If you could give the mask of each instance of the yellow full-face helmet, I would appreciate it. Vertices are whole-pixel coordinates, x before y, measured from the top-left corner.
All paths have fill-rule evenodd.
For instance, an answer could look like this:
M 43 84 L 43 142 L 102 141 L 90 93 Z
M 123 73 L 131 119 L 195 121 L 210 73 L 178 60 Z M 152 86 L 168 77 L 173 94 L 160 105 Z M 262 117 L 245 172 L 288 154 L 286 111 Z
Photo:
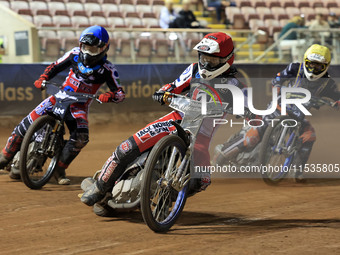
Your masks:
M 329 67 L 331 60 L 331 55 L 330 50 L 326 47 L 321 45 L 315 44 L 310 47 L 307 50 L 304 55 L 304 72 L 306 76 L 309 81 L 315 81 L 322 77 L 327 71 Z

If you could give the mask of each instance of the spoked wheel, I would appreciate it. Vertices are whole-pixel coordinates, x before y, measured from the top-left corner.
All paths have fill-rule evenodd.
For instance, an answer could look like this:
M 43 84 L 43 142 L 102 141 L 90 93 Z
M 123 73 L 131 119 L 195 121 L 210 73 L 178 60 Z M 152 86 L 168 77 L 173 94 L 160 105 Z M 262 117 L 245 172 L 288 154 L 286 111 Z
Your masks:
M 183 209 L 187 198 L 187 184 L 180 191 L 173 188 L 174 179 L 180 164 L 185 155 L 187 147 L 184 142 L 180 137 L 173 135 L 168 135 L 160 140 L 151 151 L 145 166 L 145 170 L 142 182 L 141 201 L 141 210 L 144 220 L 151 229 L 156 232 L 164 232 L 169 230 L 176 221 Z
M 53 173 L 54 168 L 58 160 L 62 147 L 62 143 L 59 136 L 53 139 L 54 133 L 51 131 L 55 128 L 56 120 L 50 116 L 43 116 L 34 121 L 28 130 L 23 140 L 20 151 L 20 171 L 21 177 L 26 186 L 32 189 L 40 189 L 49 181 Z M 57 151 L 54 149 L 59 148 Z
M 287 175 L 289 173 L 296 149 L 297 140 L 299 135 L 299 126 L 293 127 L 289 126 L 294 126 L 295 122 L 289 123 L 289 117 L 285 116 L 280 118 L 278 122 L 273 126 L 269 126 L 266 131 L 263 138 L 261 147 L 259 155 L 260 157 L 260 163 L 262 168 L 261 173 L 264 182 L 270 185 L 276 185 L 284 179 Z M 283 120 L 287 120 L 285 123 L 286 128 L 281 124 Z

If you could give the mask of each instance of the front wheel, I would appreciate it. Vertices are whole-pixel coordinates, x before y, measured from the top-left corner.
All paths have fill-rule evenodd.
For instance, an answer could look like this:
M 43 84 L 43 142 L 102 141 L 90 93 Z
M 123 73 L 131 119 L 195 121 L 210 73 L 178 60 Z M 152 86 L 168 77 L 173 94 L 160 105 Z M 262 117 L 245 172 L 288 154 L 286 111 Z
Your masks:
M 298 140 L 300 123 L 297 124 L 287 116 L 282 116 L 284 117 L 279 118 L 277 122 L 273 126 L 269 126 L 266 130 L 263 138 L 259 154 L 260 159 L 261 171 L 262 178 L 264 182 L 270 185 L 276 185 L 284 179 L 287 175 L 291 169 L 291 165 L 293 161 L 295 153 L 297 149 Z
M 52 117 L 47 115 L 41 117 L 34 121 L 27 131 L 22 143 L 20 151 L 20 174 L 22 179 L 26 186 L 32 189 L 41 189 L 50 179 L 61 152 L 62 144 L 59 134 L 53 132 L 57 121 Z
M 184 207 L 187 196 L 187 184 L 181 190 L 177 191 L 172 185 L 179 166 L 185 155 L 187 148 L 184 142 L 180 137 L 173 135 L 169 135 L 162 138 L 152 149 L 146 162 L 144 175 L 143 177 L 141 195 L 141 210 L 144 221 L 146 222 L 150 229 L 156 232 L 166 232 L 172 227 L 180 215 Z

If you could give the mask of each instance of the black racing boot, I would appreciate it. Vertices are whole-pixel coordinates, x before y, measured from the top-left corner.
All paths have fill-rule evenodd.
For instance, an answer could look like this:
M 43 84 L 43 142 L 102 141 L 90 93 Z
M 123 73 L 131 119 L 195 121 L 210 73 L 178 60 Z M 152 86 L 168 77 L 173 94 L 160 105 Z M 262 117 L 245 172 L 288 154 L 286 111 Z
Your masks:
M 81 202 L 89 206 L 93 206 L 96 203 L 104 198 L 106 192 L 102 192 L 97 186 L 97 181 L 91 185 L 87 191 L 85 191 L 81 198 Z

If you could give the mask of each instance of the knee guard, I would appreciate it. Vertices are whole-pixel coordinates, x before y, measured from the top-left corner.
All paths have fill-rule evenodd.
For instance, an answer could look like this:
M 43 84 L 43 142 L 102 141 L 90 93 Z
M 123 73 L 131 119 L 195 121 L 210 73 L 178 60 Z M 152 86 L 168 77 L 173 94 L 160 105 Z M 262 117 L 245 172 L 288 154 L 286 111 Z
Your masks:
M 300 137 L 301 138 L 303 143 L 312 143 L 316 141 L 316 135 L 315 130 L 312 126 L 308 121 L 304 121 L 303 124 L 303 132 Z M 305 146 L 308 147 L 308 146 L 309 145 Z
M 88 137 L 88 133 L 78 133 L 75 135 L 76 139 L 71 136 L 70 140 L 68 140 L 64 147 L 59 160 L 58 165 L 59 165 L 66 169 L 68 166 L 76 157 L 80 152 L 83 147 L 89 142 Z
M 74 146 L 73 150 L 78 151 L 80 151 L 83 147 L 87 146 L 86 145 L 89 141 L 89 136 L 87 132 L 83 133 L 76 133 L 76 139 L 74 141 Z
M 246 149 L 251 149 L 255 147 L 260 141 L 260 136 L 259 132 L 257 128 L 251 128 L 245 133 L 244 137 L 243 144 Z

